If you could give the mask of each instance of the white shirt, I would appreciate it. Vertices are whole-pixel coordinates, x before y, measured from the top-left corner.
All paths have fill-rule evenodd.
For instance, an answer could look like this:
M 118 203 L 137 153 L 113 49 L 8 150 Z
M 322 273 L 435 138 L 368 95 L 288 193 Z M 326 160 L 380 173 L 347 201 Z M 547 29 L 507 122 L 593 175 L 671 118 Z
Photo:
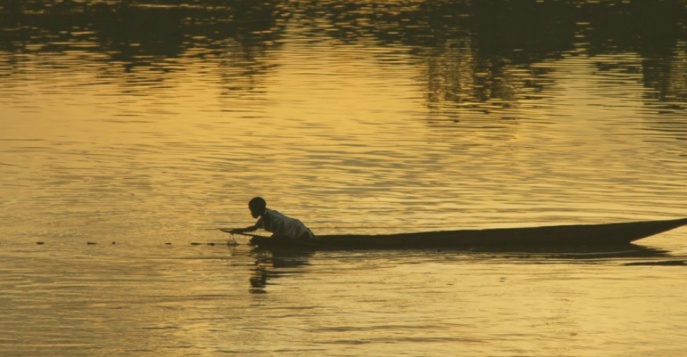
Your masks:
M 269 209 L 265 209 L 265 213 L 260 217 L 256 223 L 256 227 L 261 228 L 274 234 L 272 236 L 296 239 L 314 239 L 313 233 L 299 220 L 285 216 L 277 211 Z

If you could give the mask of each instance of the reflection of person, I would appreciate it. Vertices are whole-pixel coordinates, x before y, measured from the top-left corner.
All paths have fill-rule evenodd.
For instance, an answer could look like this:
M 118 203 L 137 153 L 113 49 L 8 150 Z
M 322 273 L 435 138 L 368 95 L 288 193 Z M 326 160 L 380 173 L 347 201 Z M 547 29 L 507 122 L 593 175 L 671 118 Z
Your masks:
M 249 208 L 252 216 L 257 219 L 255 224 L 245 228 L 223 229 L 223 231 L 231 233 L 240 233 L 251 232 L 261 228 L 272 233 L 272 238 L 280 238 L 306 240 L 310 240 L 315 239 L 314 234 L 299 220 L 285 216 L 277 211 L 266 208 L 266 201 L 260 197 L 255 197 L 249 201 Z
M 296 273 L 303 273 L 306 271 L 298 269 L 294 270 L 293 268 L 300 268 L 308 265 L 310 259 L 314 253 L 313 251 L 290 250 L 274 251 L 266 251 L 254 250 L 250 255 L 256 259 L 249 282 L 251 287 L 249 292 L 259 294 L 266 293 L 267 286 L 270 285 L 269 281 L 275 279 L 286 276 L 290 276 Z

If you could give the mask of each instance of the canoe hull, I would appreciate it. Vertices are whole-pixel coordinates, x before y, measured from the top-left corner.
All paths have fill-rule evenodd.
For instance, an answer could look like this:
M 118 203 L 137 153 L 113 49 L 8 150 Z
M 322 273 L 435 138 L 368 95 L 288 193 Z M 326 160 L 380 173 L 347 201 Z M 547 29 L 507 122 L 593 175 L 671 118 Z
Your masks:
M 302 241 L 254 236 L 250 243 L 261 248 L 283 247 L 313 249 L 429 249 L 450 248 L 473 249 L 492 249 L 497 250 L 521 247 L 584 247 L 626 245 L 634 241 L 674 229 L 687 224 L 687 218 L 681 219 L 627 222 L 603 224 L 571 225 L 562 225 L 550 226 L 442 231 L 373 235 L 323 235 L 312 241 Z

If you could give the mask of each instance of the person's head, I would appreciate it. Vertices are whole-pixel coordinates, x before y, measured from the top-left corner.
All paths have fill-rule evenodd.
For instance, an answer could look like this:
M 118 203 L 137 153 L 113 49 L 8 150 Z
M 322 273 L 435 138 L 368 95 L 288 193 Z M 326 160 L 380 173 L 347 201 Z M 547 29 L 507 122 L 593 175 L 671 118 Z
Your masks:
M 266 202 L 263 198 L 259 197 L 255 197 L 249 201 L 249 208 L 253 217 L 253 218 L 257 218 L 263 215 L 265 211 L 266 207 Z

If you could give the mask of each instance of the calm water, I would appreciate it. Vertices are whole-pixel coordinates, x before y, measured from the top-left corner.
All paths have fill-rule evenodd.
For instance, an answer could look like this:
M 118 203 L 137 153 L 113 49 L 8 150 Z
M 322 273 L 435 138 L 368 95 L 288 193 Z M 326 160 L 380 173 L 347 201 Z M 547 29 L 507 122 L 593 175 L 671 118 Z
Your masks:
M 254 195 L 263 195 L 271 207 L 303 220 L 317 233 L 369 233 L 595 222 L 687 217 L 687 5 L 682 1 L 305 1 L 264 1 L 257 5 L 239 1 L 4 1 L 0 8 L 0 356 L 27 356 L 420 355 L 511 356 L 675 356 L 687 353 L 685 282 L 687 271 L 683 266 L 632 265 L 646 262 L 687 259 L 687 228 L 680 229 L 641 241 L 641 252 L 596 252 L 589 254 L 479 254 L 459 251 L 333 252 L 279 257 L 221 244 L 229 237 L 209 228 L 243 226 L 253 223 L 245 204 Z

